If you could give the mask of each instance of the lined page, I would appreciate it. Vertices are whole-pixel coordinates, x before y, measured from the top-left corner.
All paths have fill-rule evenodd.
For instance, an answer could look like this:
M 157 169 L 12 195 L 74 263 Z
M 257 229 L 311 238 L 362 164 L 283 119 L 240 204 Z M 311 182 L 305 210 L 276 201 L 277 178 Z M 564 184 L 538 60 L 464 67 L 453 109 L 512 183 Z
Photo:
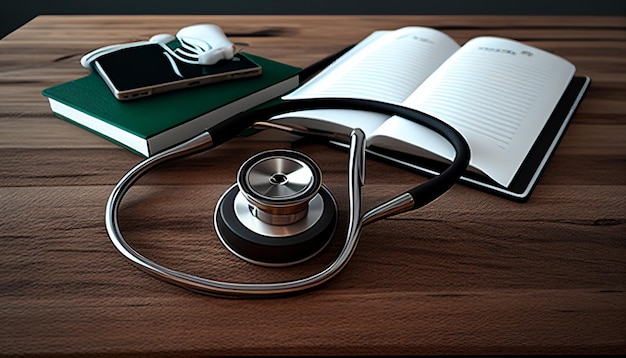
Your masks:
M 470 165 L 489 176 L 501 185 L 507 186 L 514 177 L 518 169 L 546 122 L 574 74 L 575 67 L 566 60 L 544 51 L 512 40 L 481 36 L 470 41 L 443 65 L 416 91 L 403 103 L 407 106 L 418 109 L 443 120 L 461 132 L 469 142 L 472 152 L 472 159 Z M 423 130 L 402 119 L 394 118 L 379 129 L 376 134 L 399 137 L 401 141 L 421 146 L 449 159 L 453 156 L 452 148 L 440 138 L 423 141 Z
M 393 103 L 401 103 L 440 65 L 460 47 L 447 35 L 434 29 L 419 27 L 408 27 L 393 31 L 379 31 L 375 32 L 362 41 L 350 51 L 311 80 L 283 98 L 288 99 L 296 99 L 330 97 L 369 99 Z M 342 125 L 347 128 L 361 127 L 368 136 L 389 117 L 375 113 L 346 110 L 312 110 L 297 112 L 275 118 L 299 117 L 310 118 L 322 122 L 327 121 Z

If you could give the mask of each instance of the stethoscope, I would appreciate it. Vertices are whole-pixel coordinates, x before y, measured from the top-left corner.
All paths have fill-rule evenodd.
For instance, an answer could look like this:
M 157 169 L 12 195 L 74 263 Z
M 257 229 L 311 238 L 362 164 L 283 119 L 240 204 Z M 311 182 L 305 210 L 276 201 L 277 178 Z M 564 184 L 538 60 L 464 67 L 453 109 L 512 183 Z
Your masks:
M 295 293 L 315 288 L 336 276 L 347 264 L 355 252 L 362 227 L 378 220 L 424 206 L 448 191 L 466 169 L 470 159 L 470 149 L 462 135 L 449 125 L 427 114 L 398 105 L 369 100 L 353 99 L 321 98 L 308 100 L 284 101 L 277 104 L 233 116 L 182 144 L 143 160 L 126 173 L 114 188 L 107 202 L 105 218 L 107 232 L 115 248 L 135 265 L 160 279 L 197 292 L 228 297 L 271 297 Z M 349 141 L 348 192 L 349 202 L 347 230 L 344 243 L 335 260 L 318 273 L 295 280 L 269 283 L 245 283 L 220 281 L 196 276 L 160 265 L 139 253 L 124 239 L 118 224 L 119 207 L 125 194 L 137 180 L 162 163 L 213 148 L 235 137 L 250 126 L 277 129 L 300 135 L 317 136 L 329 139 Z M 220 240 L 227 249 L 242 259 L 255 264 L 274 267 L 287 266 L 305 261 L 324 249 L 334 235 L 337 223 L 337 205 L 331 194 L 321 181 L 321 172 L 315 162 L 303 153 L 291 150 L 274 150 L 260 153 L 247 160 L 237 172 L 237 183 L 229 188 L 219 199 L 214 213 L 214 226 Z M 455 156 L 450 165 L 437 176 L 361 214 L 361 191 L 365 178 L 365 136 L 362 130 L 354 129 L 346 139 L 346 134 L 315 131 L 300 125 L 281 124 L 270 119 L 276 115 L 309 109 L 348 109 L 375 112 L 403 117 L 433 130 L 449 142 L 455 150 Z

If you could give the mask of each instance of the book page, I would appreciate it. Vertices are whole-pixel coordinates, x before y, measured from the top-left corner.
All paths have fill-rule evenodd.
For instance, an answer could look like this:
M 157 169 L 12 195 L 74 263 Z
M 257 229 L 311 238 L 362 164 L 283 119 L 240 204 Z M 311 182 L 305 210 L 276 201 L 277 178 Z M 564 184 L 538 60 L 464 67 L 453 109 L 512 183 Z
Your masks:
M 283 98 L 288 99 L 321 98 L 335 97 L 367 99 L 395 103 L 401 103 L 440 65 L 459 48 L 458 44 L 447 35 L 434 29 L 419 27 L 407 27 L 392 31 L 376 31 L 358 44 L 351 50 L 308 82 Z M 370 134 L 390 116 L 374 113 L 346 110 L 311 110 L 275 117 L 276 118 L 298 117 L 314 119 L 321 126 L 325 120 L 349 128 L 361 127 L 366 134 Z
M 574 66 L 564 59 L 539 49 L 512 40 L 490 37 L 480 37 L 469 41 L 418 88 L 403 104 L 422 111 L 440 119 L 453 126 L 467 138 L 472 151 L 471 167 L 484 173 L 503 186 L 509 185 L 573 76 L 575 71 Z M 453 157 L 453 149 L 441 137 L 431 136 L 425 141 L 429 131 L 404 119 L 396 118 L 383 124 L 374 134 L 383 136 L 374 142 L 383 147 L 387 141 L 386 137 L 394 137 L 400 141 L 421 147 L 448 159 Z

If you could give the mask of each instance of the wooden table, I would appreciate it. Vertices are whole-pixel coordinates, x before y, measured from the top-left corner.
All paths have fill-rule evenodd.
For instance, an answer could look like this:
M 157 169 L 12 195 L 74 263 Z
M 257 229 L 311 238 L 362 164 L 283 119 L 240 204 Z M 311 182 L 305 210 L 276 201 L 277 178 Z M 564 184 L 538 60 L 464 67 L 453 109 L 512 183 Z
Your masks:
M 317 17 L 237 16 L 40 16 L 0 41 L 0 230 L 0 354 L 13 355 L 109 354 L 113 355 L 352 354 L 626 353 L 626 210 L 626 19 L 615 17 L 395 16 Z M 103 225 L 104 205 L 115 183 L 140 157 L 53 116 L 41 89 L 86 75 L 78 62 L 81 55 L 102 45 L 140 40 L 202 21 L 221 25 L 234 41 L 249 43 L 248 52 L 302 67 L 363 38 L 374 30 L 419 25 L 439 28 L 460 42 L 485 34 L 514 38 L 562 55 L 577 65 L 577 72 L 591 76 L 593 83 L 531 199 L 522 205 L 460 185 L 426 208 L 365 227 L 356 255 L 346 270 L 320 289 L 287 298 L 263 300 L 229 300 L 200 295 L 163 282 L 135 268 L 113 249 Z M 233 182 L 240 162 L 262 149 L 292 146 L 285 142 L 234 140 L 215 150 L 162 167 L 145 178 L 129 194 L 122 207 L 122 228 L 128 240 L 146 255 L 167 265 L 211 278 L 239 280 L 282 280 L 313 272 L 331 260 L 341 244 L 338 237 L 321 256 L 304 265 L 284 270 L 258 268 L 233 257 L 217 242 L 211 219 L 216 198 Z M 424 178 L 374 161 L 369 163 L 364 202 L 366 208 Z M 342 214 L 346 212 L 346 154 L 318 143 L 296 144 L 319 161 L 330 189 L 336 193 Z M 340 219 L 340 233 L 347 220 Z

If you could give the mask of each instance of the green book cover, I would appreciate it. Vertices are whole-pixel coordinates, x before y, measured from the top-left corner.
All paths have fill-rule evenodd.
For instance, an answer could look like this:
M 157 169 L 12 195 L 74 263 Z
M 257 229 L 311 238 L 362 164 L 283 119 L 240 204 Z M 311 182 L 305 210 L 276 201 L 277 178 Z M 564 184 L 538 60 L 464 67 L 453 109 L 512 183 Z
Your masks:
M 237 113 L 244 111 L 287 93 L 299 85 L 298 74 L 302 69 L 254 55 L 244 54 L 262 67 L 263 71 L 261 76 L 216 83 L 152 96 L 130 101 L 120 101 L 115 98 L 99 75 L 94 72 L 85 77 L 44 89 L 42 94 L 49 99 L 52 111 L 58 116 L 74 123 L 144 156 L 149 156 L 189 139 L 211 126 Z

